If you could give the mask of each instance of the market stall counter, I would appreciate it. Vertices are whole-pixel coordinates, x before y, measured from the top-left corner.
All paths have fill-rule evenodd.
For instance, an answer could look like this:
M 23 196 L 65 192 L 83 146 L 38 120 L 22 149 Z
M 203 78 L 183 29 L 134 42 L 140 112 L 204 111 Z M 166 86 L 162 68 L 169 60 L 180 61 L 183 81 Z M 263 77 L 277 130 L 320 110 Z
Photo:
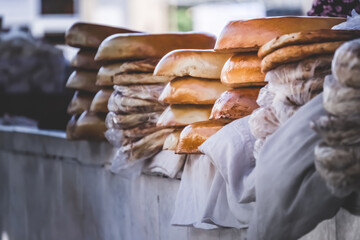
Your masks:
M 0 231 L 2 239 L 56 240 L 61 239 L 85 239 L 89 240 L 140 239 L 245 239 L 245 230 L 226 228 L 208 230 L 198 229 L 191 227 L 176 227 L 170 225 L 170 220 L 173 214 L 175 201 L 180 182 L 178 179 L 173 179 L 147 175 L 142 175 L 136 178 L 129 178 L 119 175 L 113 174 L 106 169 L 106 164 L 112 159 L 113 150 L 110 144 L 104 142 L 72 141 L 65 139 L 65 133 L 24 128 L 1 126 L 0 131 Z M 314 230 L 301 239 L 333 240 L 338 239 L 355 239 L 359 234 L 360 219 L 349 214 L 345 210 L 341 210 L 335 218 L 322 223 Z

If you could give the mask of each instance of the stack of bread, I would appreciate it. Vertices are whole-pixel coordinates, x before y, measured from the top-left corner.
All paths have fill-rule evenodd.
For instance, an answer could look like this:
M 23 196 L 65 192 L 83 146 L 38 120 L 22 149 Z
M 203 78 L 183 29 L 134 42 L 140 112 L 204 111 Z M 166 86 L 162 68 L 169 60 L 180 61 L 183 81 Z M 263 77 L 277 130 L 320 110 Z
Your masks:
M 321 117 L 313 123 L 313 127 L 322 137 L 322 141 L 315 149 L 315 164 L 317 170 L 335 195 L 342 197 L 349 195 L 351 192 L 360 190 L 360 164 L 359 160 L 360 156 L 360 110 L 359 106 L 360 102 L 360 80 L 359 76 L 360 62 L 360 38 L 343 44 L 336 52 L 332 64 L 332 75 L 326 76 L 324 84 L 323 105 L 328 114 Z
M 181 48 L 188 48 L 201 49 L 213 47 L 215 40 L 214 36 L 200 33 L 147 34 L 144 33 L 140 34 L 116 34 L 104 40 L 100 46 L 95 58 L 98 61 L 110 61 L 113 63 L 102 66 L 98 74 L 97 85 L 113 87 L 115 91 L 112 94 L 108 102 L 108 106 L 109 112 L 106 118 L 106 137 L 114 146 L 119 147 L 118 151 L 113 162 L 128 162 L 133 160 L 148 159 L 162 149 L 165 139 L 174 129 L 156 125 L 161 113 L 166 109 L 166 103 L 157 101 L 161 93 L 167 83 L 175 77 L 173 76 L 163 76 L 153 75 L 153 71 L 160 58 L 170 51 Z M 116 171 L 116 167 L 112 169 Z
M 222 67 L 227 60 L 232 55 L 227 53 L 217 53 L 212 50 L 196 50 L 184 49 L 182 50 L 172 51 L 162 58 L 156 67 L 154 74 L 156 76 L 168 76 L 174 78 L 165 88 L 159 98 L 160 102 L 171 105 L 162 113 L 157 123 L 157 126 L 175 130 L 165 141 L 163 149 L 172 150 L 178 153 L 200 153 L 198 147 L 209 137 L 215 133 L 225 125 L 228 121 L 223 119 L 217 120 L 209 120 L 213 105 L 223 92 L 229 89 L 219 81 Z
M 284 35 L 270 41 L 261 47 L 257 55 L 262 58 L 262 71 L 266 73 L 266 79 L 269 83 L 267 91 L 272 101 L 267 101 L 267 105 L 271 110 L 277 122 L 277 126 L 273 126 L 274 131 L 297 111 L 297 109 L 309 101 L 323 90 L 323 85 L 325 76 L 331 73 L 331 62 L 336 49 L 347 40 L 355 38 L 360 33 L 356 32 L 339 30 L 322 29 L 317 30 L 293 33 Z M 250 125 L 256 137 L 258 138 L 255 151 L 258 152 L 267 136 L 262 135 L 256 125 L 258 115 L 254 115 Z
M 110 35 L 118 33 L 134 32 L 126 29 L 112 27 L 101 25 L 77 22 L 67 30 L 65 37 L 66 43 L 70 46 L 80 48 L 76 55 L 72 59 L 70 64 L 75 69 L 67 81 L 66 87 L 76 90 L 74 95 L 68 107 L 67 113 L 73 115 L 67 126 L 67 138 L 75 140 L 83 139 L 92 140 L 104 140 L 105 124 L 105 117 L 107 110 L 107 101 L 113 89 L 103 89 L 96 85 L 96 79 L 97 73 L 102 64 L 94 60 L 97 49 L 103 40 Z
M 334 18 L 304 17 L 278 17 L 276 18 L 267 18 L 255 19 L 244 21 L 234 21 L 229 23 L 223 31 L 216 44 L 215 51 L 226 52 L 233 52 L 238 54 L 233 56 L 234 60 L 238 62 L 239 69 L 242 69 L 237 76 L 231 78 L 231 65 L 236 66 L 234 63 L 224 67 L 222 77 L 223 84 L 231 84 L 236 87 L 246 86 L 263 85 L 268 81 L 267 70 L 257 54 L 258 49 L 269 41 L 282 35 L 294 32 L 315 30 L 320 29 L 329 29 L 334 25 L 344 21 L 344 19 Z M 279 124 L 279 120 L 276 116 L 272 105 L 274 97 L 273 91 L 269 91 L 270 86 L 267 85 L 260 90 L 260 92 L 256 103 L 261 107 L 252 112 L 249 122 L 252 133 L 258 139 L 255 145 L 254 155 L 256 155 L 260 146 L 266 137 L 275 131 Z M 280 109 L 279 114 L 283 116 L 285 109 Z M 288 85 L 283 87 L 288 90 Z

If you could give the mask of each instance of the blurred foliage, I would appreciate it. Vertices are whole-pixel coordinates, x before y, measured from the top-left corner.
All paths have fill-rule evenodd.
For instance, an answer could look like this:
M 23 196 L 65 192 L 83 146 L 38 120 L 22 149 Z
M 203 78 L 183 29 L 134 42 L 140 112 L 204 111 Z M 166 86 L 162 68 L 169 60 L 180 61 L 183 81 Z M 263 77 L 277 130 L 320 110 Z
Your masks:
M 191 31 L 193 28 L 192 15 L 190 9 L 187 7 L 178 7 L 177 10 L 177 25 L 178 31 L 184 32 L 185 31 Z
M 191 7 L 183 6 L 171 6 L 170 9 L 170 22 L 169 20 L 170 26 L 170 30 L 173 31 L 181 31 L 179 32 L 192 31 L 193 29 L 193 23 L 192 14 L 190 8 Z

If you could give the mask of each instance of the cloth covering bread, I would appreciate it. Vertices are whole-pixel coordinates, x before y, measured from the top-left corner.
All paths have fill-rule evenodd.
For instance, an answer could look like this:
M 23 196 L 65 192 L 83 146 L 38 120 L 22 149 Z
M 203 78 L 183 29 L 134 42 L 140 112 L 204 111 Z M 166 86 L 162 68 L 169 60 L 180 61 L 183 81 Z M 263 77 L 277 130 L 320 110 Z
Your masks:
M 129 97 L 148 100 L 155 101 L 157 101 L 165 86 L 165 84 L 161 83 L 159 84 L 138 85 L 129 85 L 127 86 L 115 85 L 114 88 L 118 93 L 125 97 Z
M 102 89 L 96 85 L 96 81 L 97 73 L 92 71 L 88 71 L 76 70 L 70 76 L 66 84 L 66 88 L 70 88 L 72 89 L 95 93 Z
M 333 116 L 322 116 L 318 119 L 312 122 L 311 126 L 316 132 L 320 134 L 322 138 L 325 143 L 332 146 L 339 145 L 349 145 L 360 144 L 360 122 L 358 118 L 350 119 Z
M 210 119 L 236 119 L 241 118 L 250 114 L 257 108 L 259 107 L 256 101 L 259 94 L 260 88 L 241 88 L 229 90 L 223 93 L 216 101 L 212 109 Z
M 117 106 L 117 112 L 124 113 L 124 114 L 135 113 L 139 113 L 156 112 L 163 111 L 166 107 L 166 106 L 159 103 L 159 102 L 147 100 L 128 97 L 121 96 L 120 94 L 116 94 L 115 97 L 114 101 Z
M 97 93 L 92 101 L 90 108 L 90 111 L 93 112 L 99 112 L 106 113 L 109 111 L 107 107 L 108 103 L 108 101 L 113 91 L 112 89 L 103 89 L 98 92 Z
M 360 70 L 360 40 L 356 38 L 356 40 L 346 42 L 335 52 L 334 59 L 332 63 L 332 72 L 334 76 L 339 82 L 339 83 L 349 87 L 360 88 L 360 80 L 359 82 Z
M 285 85 L 294 81 L 304 81 L 310 79 L 321 77 L 331 74 L 331 63 L 333 58 L 333 54 L 328 55 L 324 55 L 311 57 L 298 62 L 283 64 L 274 69 L 267 72 L 265 77 L 265 81 L 268 82 L 279 85 Z
M 126 145 L 120 148 L 119 150 L 122 154 L 126 154 L 128 155 L 127 159 L 129 160 L 127 161 L 132 161 L 142 159 L 146 159 L 150 158 L 161 150 L 165 140 L 168 135 L 172 132 L 173 132 L 173 129 L 165 128 L 148 135 L 142 138 L 136 142 Z
M 154 70 L 160 59 L 158 58 L 148 58 L 148 59 L 133 61 L 126 61 L 119 64 L 118 63 L 118 67 L 114 75 L 125 73 L 153 73 Z
M 122 129 L 128 129 L 136 127 L 142 124 L 148 123 L 152 123 L 156 124 L 161 114 L 161 112 L 142 113 L 126 114 L 117 114 L 113 112 L 109 112 L 106 117 L 105 123 L 107 128 L 109 129 L 113 128 Z
M 158 64 L 154 72 L 154 75 L 165 76 L 171 76 L 178 77 L 189 76 L 203 78 L 219 79 L 220 77 L 222 67 L 227 60 L 233 54 L 221 53 L 217 53 L 212 50 L 189 50 L 175 50 L 165 55 Z
M 158 63 L 159 59 L 143 59 L 145 60 L 131 61 L 114 63 L 105 65 L 100 68 L 98 73 L 97 80 L 96 84 L 100 86 L 112 86 L 113 84 L 112 77 L 116 75 L 122 74 L 137 73 L 153 73 L 157 63 Z
M 255 86 L 263 86 L 267 83 L 264 82 L 265 76 L 261 71 L 261 59 L 259 59 L 255 53 L 243 53 L 232 56 L 224 65 L 221 74 L 221 82 L 225 85 L 234 88 L 240 87 Z
M 106 130 L 105 121 L 105 114 L 98 114 L 86 111 L 85 111 L 78 118 L 74 115 L 67 125 L 67 138 L 73 140 L 88 140 L 101 141 L 106 139 L 104 134 Z
M 94 97 L 94 95 L 93 93 L 83 92 L 76 91 L 71 101 L 68 106 L 67 111 L 68 114 L 73 115 L 79 115 L 90 108 L 91 103 Z
M 329 29 L 335 25 L 347 20 L 343 18 L 313 17 L 273 17 L 271 18 L 261 18 L 244 21 L 230 21 L 225 27 L 217 40 L 215 47 L 215 51 L 226 52 L 245 52 L 256 51 L 263 45 L 274 38 L 278 37 L 285 34 L 321 29 Z
M 331 75 L 327 75 L 325 79 L 324 86 L 323 101 L 323 105 L 326 111 L 332 114 L 337 116 L 348 117 L 354 116 L 360 114 L 360 109 L 359 105 L 360 101 L 360 88 L 354 88 L 343 86 Z
M 96 51 L 92 50 L 84 49 L 80 49 L 72 59 L 70 63 L 71 66 L 77 69 L 92 70 L 99 70 L 102 64 L 101 62 L 95 62 L 94 58 L 95 58 Z
M 171 105 L 166 108 L 159 118 L 157 122 L 157 126 L 174 127 L 183 127 L 194 122 L 205 121 L 209 119 L 211 113 L 212 105 Z
M 66 44 L 73 47 L 84 48 L 90 48 L 97 49 L 103 40 L 107 37 L 114 34 L 119 33 L 133 33 L 138 32 L 131 30 L 127 29 L 108 26 L 96 24 L 81 22 L 77 22 L 68 29 L 65 34 L 65 40 Z
M 262 58 L 278 49 L 288 46 L 293 45 L 297 45 L 313 43 L 318 43 L 338 41 L 344 41 L 349 40 L 360 37 L 360 30 L 338 30 L 324 29 L 320 29 L 320 30 L 301 32 L 292 33 L 283 35 L 273 39 L 268 42 L 261 47 L 258 52 L 258 57 Z
M 216 38 L 212 35 L 204 33 L 176 33 L 156 34 L 136 33 L 134 34 L 115 34 L 105 39 L 101 44 L 96 55 L 95 60 L 122 60 L 137 59 L 156 58 L 160 58 L 170 51 L 177 49 L 210 49 L 214 47 Z
M 133 143 L 148 135 L 158 131 L 162 129 L 161 127 L 156 127 L 155 123 L 146 123 L 136 127 L 128 129 L 122 129 L 112 128 L 108 129 L 105 133 L 106 139 L 114 146 L 119 147 Z
M 176 153 L 180 154 L 189 153 L 187 154 L 201 153 L 198 147 L 210 137 L 231 121 L 221 120 L 208 120 L 206 121 L 196 122 L 189 125 L 185 127 L 182 131 L 180 135 L 179 141 L 176 148 Z
M 228 87 L 224 86 L 221 82 L 217 80 L 200 78 L 188 77 L 180 77 L 182 78 L 177 78 L 168 83 L 159 97 L 159 101 L 169 104 L 214 104 L 223 92 L 229 89 Z
M 279 125 L 279 121 L 275 115 L 275 111 L 272 106 L 267 106 L 269 107 L 265 107 L 259 108 L 253 111 L 249 118 L 249 124 L 251 132 L 255 138 L 259 139 L 263 139 L 275 132 L 278 129 Z
M 181 131 L 182 131 L 182 129 L 180 130 L 176 130 L 175 131 L 168 135 L 164 142 L 163 149 L 164 150 L 168 150 L 175 151 L 179 141 Z
M 322 55 L 333 54 L 339 46 L 341 46 L 345 41 L 335 41 L 337 42 L 314 43 L 310 44 L 298 45 L 294 45 L 281 48 L 275 51 L 264 57 L 261 63 L 261 71 L 265 73 L 283 64 L 293 62 L 299 61 L 313 56 Z
M 111 95 L 108 101 L 107 106 L 108 110 L 113 112 L 122 114 L 139 113 L 157 112 L 162 111 L 167 107 L 161 104 L 157 101 L 153 101 L 142 99 L 122 96 L 121 94 L 116 91 L 114 91 Z

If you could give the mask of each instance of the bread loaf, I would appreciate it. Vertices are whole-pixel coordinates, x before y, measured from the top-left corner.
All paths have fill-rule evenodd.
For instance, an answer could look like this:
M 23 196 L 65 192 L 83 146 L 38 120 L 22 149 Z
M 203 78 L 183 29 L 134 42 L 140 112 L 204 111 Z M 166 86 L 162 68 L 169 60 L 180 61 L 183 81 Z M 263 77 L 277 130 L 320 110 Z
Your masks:
M 165 109 L 165 110 L 158 119 L 157 126 L 176 127 L 183 127 L 189 124 L 196 122 L 208 120 L 210 116 L 212 105 L 171 105 Z
M 261 88 L 241 88 L 229 90 L 223 93 L 216 101 L 212 109 L 210 119 L 236 119 L 241 118 L 250 114 L 257 108 L 259 107 L 256 102 L 260 89 Z
M 170 52 L 163 57 L 156 67 L 154 74 L 161 76 L 171 76 L 178 77 L 189 76 L 203 78 L 219 79 L 220 77 L 222 67 L 227 60 L 232 54 L 221 53 L 217 53 L 212 50 L 175 50 Z
M 310 44 L 298 45 L 294 45 L 281 48 L 267 55 L 262 59 L 261 64 L 261 71 L 265 73 L 283 64 L 294 62 L 306 59 L 313 56 L 326 55 L 333 54 L 339 46 L 340 47 L 345 41 L 335 41 L 337 42 L 314 43 Z
M 265 75 L 261 71 L 261 61 L 255 53 L 244 53 L 238 54 L 233 56 L 227 61 L 223 67 L 221 74 L 221 82 L 225 85 L 234 88 L 240 87 L 255 86 L 263 86 L 267 83 L 264 82 Z
M 73 115 L 78 115 L 84 112 L 85 111 L 89 110 L 91 103 L 94 97 L 94 95 L 93 93 L 83 92 L 76 91 L 71 101 L 68 106 L 67 111 L 68 114 Z
M 199 78 L 189 77 L 180 77 L 182 78 L 177 78 L 168 83 L 159 98 L 159 101 L 169 104 L 213 104 L 220 95 L 229 88 L 223 85 L 220 81 L 216 80 Z
M 68 29 L 65 34 L 65 40 L 66 44 L 73 47 L 84 48 L 90 48 L 97 49 L 103 40 L 107 37 L 114 34 L 119 33 L 131 33 L 138 32 L 131 30 L 127 29 L 95 24 L 82 22 L 77 22 Z
M 69 78 L 66 84 L 66 87 L 69 88 L 73 89 L 78 90 L 95 93 L 102 89 L 96 85 L 96 81 L 97 73 L 92 71 L 87 71 L 77 70 L 72 73 Z
M 67 128 L 67 138 L 74 140 L 87 140 L 102 141 L 106 139 L 104 134 L 106 130 L 105 121 L 105 114 L 97 114 L 86 111 L 84 111 L 77 120 L 74 115 L 69 122 Z
M 167 53 L 176 49 L 209 49 L 213 48 L 216 39 L 213 35 L 202 33 L 177 33 L 155 34 L 137 33 L 135 34 L 115 34 L 105 39 L 100 45 L 95 58 L 97 60 L 123 60 L 136 59 L 157 58 L 161 58 Z
M 261 18 L 242 21 L 230 21 L 225 27 L 217 40 L 215 47 L 215 51 L 226 52 L 245 52 L 256 51 L 263 45 L 274 38 L 278 37 L 285 34 L 321 29 L 329 29 L 333 26 L 347 20 L 343 18 L 313 17 L 273 17 L 271 18 Z
M 179 154 L 185 154 L 183 153 L 189 154 L 202 153 L 198 149 L 199 146 L 218 131 L 230 121 L 222 120 L 207 120 L 209 121 L 196 122 L 189 125 L 184 128 L 181 133 L 179 139 L 175 152 Z
M 98 92 L 97 93 L 92 101 L 90 108 L 90 111 L 94 112 L 98 112 L 105 113 L 109 112 L 108 108 L 107 107 L 109 98 L 113 91 L 112 89 L 103 89 Z
M 271 40 L 265 44 L 259 49 L 258 54 L 259 57 L 262 58 L 278 49 L 288 46 L 293 45 L 298 45 L 314 43 L 318 43 L 338 41 L 345 41 L 353 39 L 360 37 L 360 30 L 338 30 L 324 29 L 320 29 L 320 30 L 300 32 L 296 32 L 280 36 Z
M 94 58 L 96 53 L 96 51 L 84 49 L 80 49 L 72 59 L 70 63 L 71 66 L 77 69 L 92 70 L 99 70 L 102 64 L 101 62 L 95 62 Z

